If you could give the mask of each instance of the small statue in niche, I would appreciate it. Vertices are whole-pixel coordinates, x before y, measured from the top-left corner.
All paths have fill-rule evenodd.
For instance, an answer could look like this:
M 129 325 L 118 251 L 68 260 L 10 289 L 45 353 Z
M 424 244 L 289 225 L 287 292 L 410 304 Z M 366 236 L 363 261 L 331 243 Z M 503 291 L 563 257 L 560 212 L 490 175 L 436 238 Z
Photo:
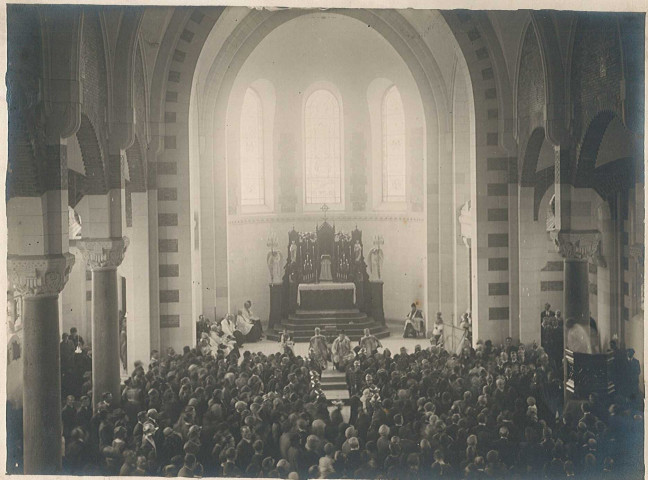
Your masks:
M 354 246 L 354 259 L 355 263 L 360 263 L 362 256 L 362 248 L 359 241 L 357 239 Z

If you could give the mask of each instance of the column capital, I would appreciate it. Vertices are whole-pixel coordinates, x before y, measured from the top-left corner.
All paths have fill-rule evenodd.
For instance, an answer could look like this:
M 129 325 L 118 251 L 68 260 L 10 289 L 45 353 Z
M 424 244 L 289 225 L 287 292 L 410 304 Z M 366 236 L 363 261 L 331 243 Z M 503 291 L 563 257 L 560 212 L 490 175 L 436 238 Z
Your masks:
M 11 287 L 20 295 L 26 297 L 40 297 L 57 296 L 63 290 L 75 261 L 74 255 L 67 253 L 62 254 L 26 256 L 22 255 L 9 255 L 7 259 L 8 279 Z
M 601 233 L 596 230 L 562 230 L 549 232 L 558 253 L 566 260 L 588 260 L 597 258 L 599 252 L 599 248 Z
M 119 238 L 83 238 L 77 241 L 76 245 L 80 250 L 85 260 L 87 265 L 92 271 L 116 269 L 122 262 L 129 243 L 128 237 L 123 237 Z

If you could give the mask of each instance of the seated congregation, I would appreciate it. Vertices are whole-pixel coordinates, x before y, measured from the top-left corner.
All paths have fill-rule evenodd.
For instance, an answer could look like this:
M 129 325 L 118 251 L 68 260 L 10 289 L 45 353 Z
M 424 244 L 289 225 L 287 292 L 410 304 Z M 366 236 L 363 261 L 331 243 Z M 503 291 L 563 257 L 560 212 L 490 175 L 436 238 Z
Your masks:
M 154 351 L 148 370 L 139 363 L 125 383 L 120 406 L 106 394 L 93 415 L 88 406 L 88 387 L 84 384 L 85 401 L 77 408 L 74 395 L 68 398 L 62 413 L 65 441 L 64 469 L 67 474 L 186 477 L 211 476 L 296 479 L 317 478 L 562 478 L 576 475 L 585 478 L 634 478 L 641 473 L 643 436 L 642 399 L 632 401 L 621 392 L 608 401 L 592 396 L 575 411 L 562 412 L 562 367 L 551 362 L 546 352 L 539 345 L 494 345 L 489 341 L 478 341 L 474 349 L 467 344 L 460 353 L 450 353 L 432 341 L 427 349 L 418 345 L 410 352 L 404 347 L 393 354 L 367 331 L 356 346 L 342 331 L 332 342 L 316 328 L 306 357 L 296 356 L 289 332 L 283 333 L 279 352 L 268 354 L 240 349 L 242 331 L 236 328 L 226 333 L 231 316 L 201 332 L 198 348 L 185 347 L 181 355 L 170 349 L 163 356 Z M 335 369 L 344 371 L 350 398 L 350 412 L 343 414 L 343 404 L 328 401 L 319 381 L 332 360 Z

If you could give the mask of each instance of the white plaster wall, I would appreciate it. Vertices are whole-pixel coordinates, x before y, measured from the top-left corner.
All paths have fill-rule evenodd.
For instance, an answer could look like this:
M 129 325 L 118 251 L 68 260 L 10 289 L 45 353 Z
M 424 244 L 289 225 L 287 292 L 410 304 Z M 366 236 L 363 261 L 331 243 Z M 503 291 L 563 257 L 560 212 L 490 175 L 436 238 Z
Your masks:
M 382 247 L 385 255 L 383 270 L 385 316 L 389 319 L 402 319 L 408 313 L 411 302 L 418 301 L 423 305 L 425 288 L 425 224 L 423 215 L 411 216 L 364 214 L 352 215 L 339 213 L 328 221 L 335 224 L 336 231 L 350 232 L 357 226 L 363 233 L 364 251 L 365 257 L 372 247 L 371 240 L 375 234 L 383 235 L 385 243 Z M 316 225 L 321 222 L 320 215 L 315 214 L 294 216 L 283 215 L 279 216 L 231 217 L 228 226 L 228 243 L 238 247 L 229 249 L 228 261 L 230 274 L 230 312 L 242 307 L 243 302 L 248 299 L 252 300 L 256 312 L 266 323 L 269 312 L 269 273 L 266 265 L 267 237 L 271 231 L 277 235 L 284 260 L 287 254 L 288 233 L 294 226 L 297 231 L 315 231 Z

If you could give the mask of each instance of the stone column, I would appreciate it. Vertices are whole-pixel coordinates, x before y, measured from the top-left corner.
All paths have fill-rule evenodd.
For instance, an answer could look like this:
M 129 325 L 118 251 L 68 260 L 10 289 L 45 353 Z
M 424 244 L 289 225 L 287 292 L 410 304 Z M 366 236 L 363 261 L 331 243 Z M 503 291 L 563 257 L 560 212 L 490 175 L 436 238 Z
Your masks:
M 67 281 L 75 260 L 73 254 L 61 254 L 37 256 L 19 256 L 9 255 L 7 261 L 9 281 L 16 294 L 22 296 L 23 306 L 23 420 L 24 452 L 24 473 L 32 475 L 37 474 L 60 474 L 62 466 L 61 379 L 60 373 L 59 322 L 58 297 Z
M 106 391 L 112 393 L 114 404 L 118 404 L 121 396 L 120 391 L 119 325 L 118 308 L 117 283 L 117 268 L 122 261 L 129 242 L 127 237 L 122 238 L 82 239 L 77 243 L 92 273 L 92 385 L 93 405 L 94 409 Z
M 568 231 L 555 231 L 551 234 L 557 250 L 564 259 L 564 295 L 563 304 L 565 321 L 573 319 L 588 332 L 590 331 L 588 260 L 595 257 L 599 252 L 600 233 L 594 230 Z M 570 348 L 566 341 L 565 347 Z

